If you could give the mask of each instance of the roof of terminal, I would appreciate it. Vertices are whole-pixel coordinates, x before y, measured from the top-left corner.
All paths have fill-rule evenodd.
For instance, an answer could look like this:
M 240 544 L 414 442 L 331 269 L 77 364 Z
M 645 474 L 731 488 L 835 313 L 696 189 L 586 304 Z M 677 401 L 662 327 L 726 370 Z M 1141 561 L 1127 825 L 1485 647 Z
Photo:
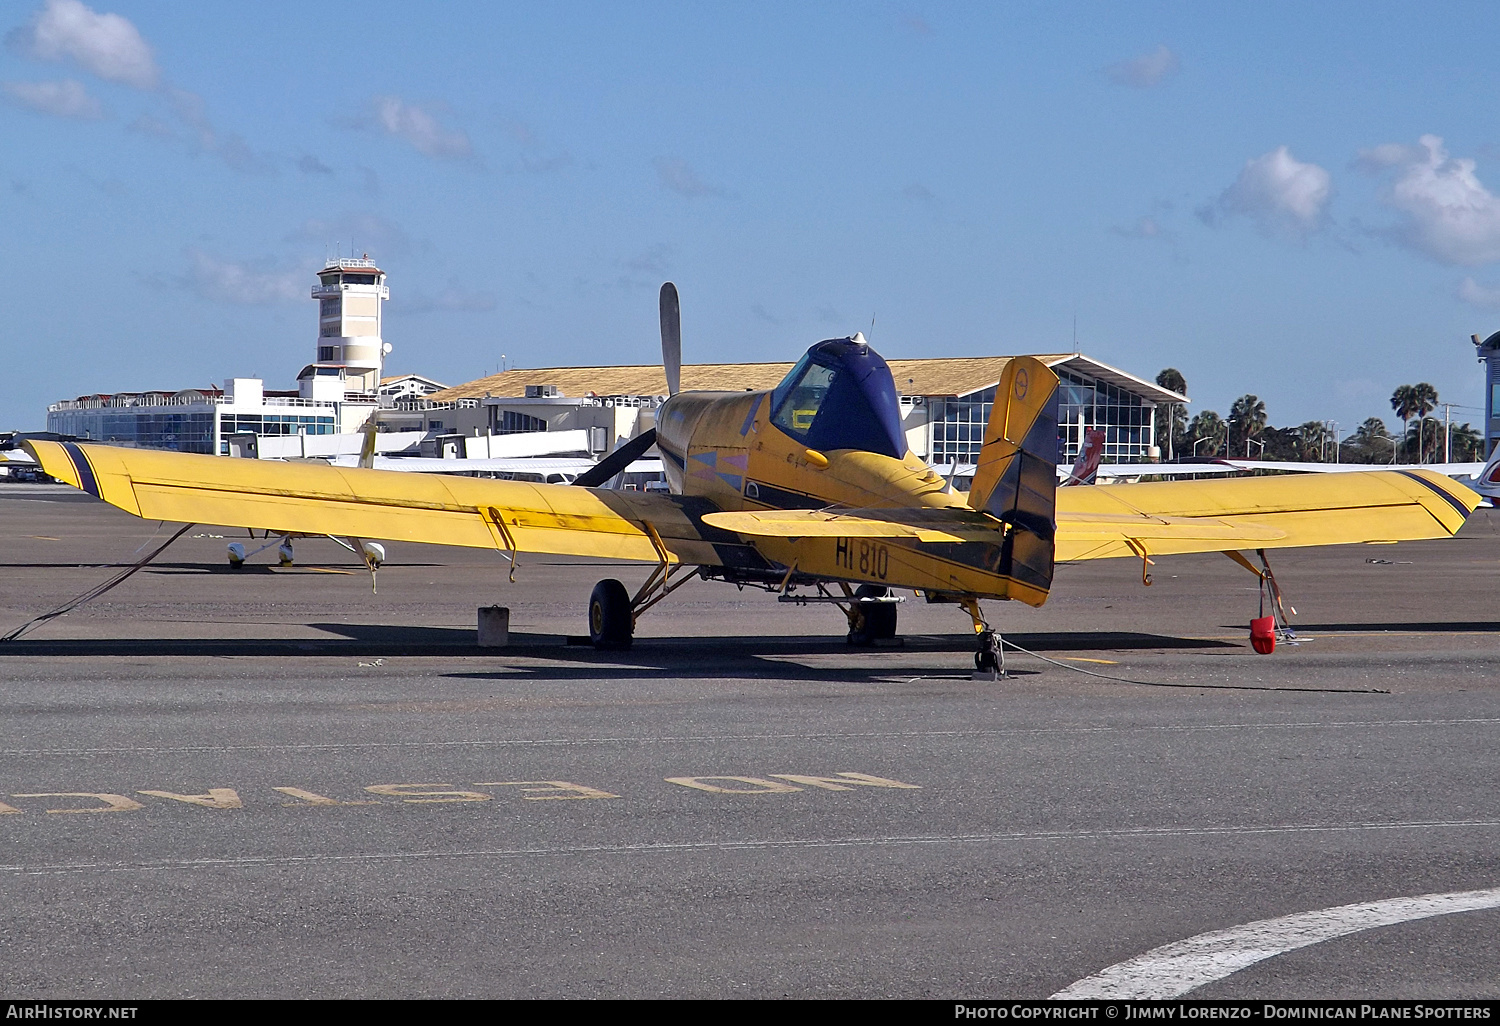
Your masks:
M 424 398 L 440 403 L 487 396 L 523 397 L 527 385 L 554 385 L 565 396 L 665 395 L 667 390 L 661 365 L 626 365 L 618 366 L 513 369 L 430 394 Z M 998 383 L 1010 356 L 888 360 L 899 393 L 915 396 L 962 396 Z M 790 363 L 758 363 L 683 365 L 681 373 L 682 390 L 728 391 L 763 390 L 776 386 L 794 365 Z M 1187 402 L 1186 397 L 1080 354 L 1050 354 L 1037 356 L 1051 367 L 1062 367 L 1116 385 L 1151 402 Z

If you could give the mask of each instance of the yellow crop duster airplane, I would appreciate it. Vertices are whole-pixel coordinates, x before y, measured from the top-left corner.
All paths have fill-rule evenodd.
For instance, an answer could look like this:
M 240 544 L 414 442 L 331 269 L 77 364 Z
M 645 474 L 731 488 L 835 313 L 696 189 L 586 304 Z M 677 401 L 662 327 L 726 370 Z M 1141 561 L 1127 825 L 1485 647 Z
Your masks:
M 658 410 L 656 428 L 627 443 L 569 486 L 249 460 L 41 440 L 25 443 L 46 473 L 145 519 L 495 549 L 516 554 L 545 553 L 651 561 L 657 564 L 633 595 L 617 579 L 598 582 L 589 604 L 590 639 L 601 648 L 629 647 L 638 616 L 694 576 L 766 588 L 785 600 L 837 602 L 849 618 L 851 641 L 869 643 L 896 634 L 895 587 L 964 608 L 979 638 L 979 669 L 995 669 L 1001 649 L 980 608 L 981 599 L 1014 599 L 1038 607 L 1048 598 L 1057 562 L 1135 556 L 1146 573 L 1153 556 L 1222 550 L 1275 589 L 1263 551 L 1270 548 L 1440 538 L 1455 534 L 1481 499 L 1447 477 L 1421 470 L 1057 488 L 1059 378 L 1041 362 L 1028 356 L 1010 360 L 998 385 L 970 493 L 957 493 L 906 445 L 892 372 L 861 336 L 819 342 L 771 392 L 680 392 L 680 332 L 677 291 L 670 282 L 661 291 L 664 368 L 670 396 Z M 600 488 L 654 443 L 663 457 L 670 494 Z M 1261 550 L 1261 569 L 1238 550 Z

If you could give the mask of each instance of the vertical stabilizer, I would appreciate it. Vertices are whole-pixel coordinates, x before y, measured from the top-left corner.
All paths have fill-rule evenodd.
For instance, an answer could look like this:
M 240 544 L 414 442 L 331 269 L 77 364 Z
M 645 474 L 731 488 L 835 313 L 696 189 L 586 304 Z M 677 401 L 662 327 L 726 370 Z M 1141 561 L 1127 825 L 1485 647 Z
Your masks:
M 969 498 L 971 508 L 991 514 L 1011 526 L 1004 543 L 1001 571 L 1044 591 L 1050 588 L 1053 565 L 1057 476 L 1059 378 L 1044 363 L 1032 357 L 1012 358 L 996 388 L 995 400 L 986 429 Z
M 1033 357 L 1020 357 L 1010 360 L 998 385 L 969 497 L 970 506 L 1050 538 L 1053 532 L 1058 449 L 1058 378 L 1047 366 Z
M 1472 480 L 1471 489 L 1486 497 L 1494 504 L 1500 504 L 1500 445 L 1497 445 L 1492 455 L 1481 470 Z

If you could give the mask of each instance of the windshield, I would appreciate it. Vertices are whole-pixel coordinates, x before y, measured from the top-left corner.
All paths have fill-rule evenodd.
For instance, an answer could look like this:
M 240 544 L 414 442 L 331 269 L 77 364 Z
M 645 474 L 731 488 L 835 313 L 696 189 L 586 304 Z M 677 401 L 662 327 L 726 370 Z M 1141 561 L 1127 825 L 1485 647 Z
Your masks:
M 784 431 L 802 437 L 809 431 L 816 416 L 824 401 L 837 374 L 835 369 L 811 362 L 805 357 L 799 367 L 800 373 L 794 370 L 794 376 L 789 376 L 790 385 L 785 385 L 785 398 L 775 413 L 773 422 Z
M 864 344 L 842 339 L 822 342 L 812 348 L 773 393 L 772 422 L 785 433 L 813 449 L 824 451 L 854 449 L 877 453 L 899 459 L 906 453 L 905 437 L 901 429 L 898 400 L 889 368 L 881 357 Z

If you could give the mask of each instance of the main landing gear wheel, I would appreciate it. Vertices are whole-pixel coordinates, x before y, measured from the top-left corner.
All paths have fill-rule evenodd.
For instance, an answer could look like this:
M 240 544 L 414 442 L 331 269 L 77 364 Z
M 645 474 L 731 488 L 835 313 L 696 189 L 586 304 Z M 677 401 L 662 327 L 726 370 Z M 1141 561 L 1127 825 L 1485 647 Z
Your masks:
M 630 648 L 633 640 L 633 618 L 629 593 L 619 580 L 607 579 L 599 582 L 592 591 L 589 607 L 589 620 L 590 640 L 597 650 L 621 650 Z
M 855 594 L 856 625 L 852 626 L 848 636 L 849 645 L 870 646 L 881 640 L 887 640 L 895 637 L 897 630 L 897 605 L 893 602 L 861 602 L 860 599 L 888 597 L 889 591 L 883 585 L 863 584 L 856 587 Z
M 992 674 L 998 677 L 1003 677 L 1005 673 L 1003 652 L 998 634 L 992 630 L 983 630 L 978 637 L 979 644 L 974 656 L 976 670 L 983 674 Z

